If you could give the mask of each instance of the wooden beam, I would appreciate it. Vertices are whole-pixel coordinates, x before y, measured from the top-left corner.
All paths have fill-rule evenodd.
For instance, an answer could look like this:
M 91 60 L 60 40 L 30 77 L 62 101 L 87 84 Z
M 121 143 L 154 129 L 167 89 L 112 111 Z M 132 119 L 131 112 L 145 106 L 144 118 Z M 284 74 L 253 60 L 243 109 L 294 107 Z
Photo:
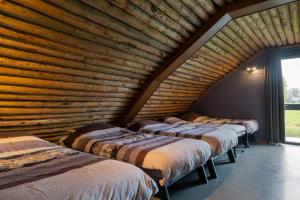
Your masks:
M 233 4 L 227 11 L 227 12 L 232 18 L 236 18 L 240 17 L 254 13 L 269 9 L 275 7 L 293 2 L 297 1 L 295 0 L 267 0 L 261 1 L 263 0 L 249 0 L 247 1 L 239 1 L 239 3 L 235 4 Z
M 202 46 L 215 34 L 232 19 L 232 18 L 223 11 L 221 11 L 215 16 L 189 39 L 181 48 L 179 48 L 169 60 L 161 66 L 147 82 L 141 91 L 132 103 L 127 111 L 120 120 L 120 124 L 124 125 L 131 121 L 140 110 L 146 102 L 155 91 L 162 81 L 171 74 L 181 65 L 189 58 Z
M 292 2 L 292 0 L 242 0 L 228 6 L 221 10 L 215 15 L 203 26 L 197 31 L 195 33 L 192 37 L 171 56 L 169 58 L 147 81 L 132 103 L 129 106 L 124 114 L 119 120 L 119 125 L 123 126 L 132 120 L 138 113 L 147 101 L 163 81 L 170 75 L 188 59 L 201 47 L 212 37 L 223 28 L 226 24 L 230 22 L 233 18 L 261 11 L 270 8 Z

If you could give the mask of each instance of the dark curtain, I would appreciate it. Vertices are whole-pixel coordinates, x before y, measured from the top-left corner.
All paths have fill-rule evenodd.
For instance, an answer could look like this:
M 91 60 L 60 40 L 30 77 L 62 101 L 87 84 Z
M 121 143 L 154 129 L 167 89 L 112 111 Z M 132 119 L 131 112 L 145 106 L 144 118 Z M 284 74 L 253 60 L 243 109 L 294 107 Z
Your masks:
M 266 105 L 267 109 L 266 111 L 267 117 L 266 115 L 267 123 L 267 138 L 270 143 L 285 143 L 285 136 L 284 113 L 284 100 L 283 81 L 281 65 L 280 52 L 279 48 L 272 48 L 268 50 L 267 56 L 266 77 Z

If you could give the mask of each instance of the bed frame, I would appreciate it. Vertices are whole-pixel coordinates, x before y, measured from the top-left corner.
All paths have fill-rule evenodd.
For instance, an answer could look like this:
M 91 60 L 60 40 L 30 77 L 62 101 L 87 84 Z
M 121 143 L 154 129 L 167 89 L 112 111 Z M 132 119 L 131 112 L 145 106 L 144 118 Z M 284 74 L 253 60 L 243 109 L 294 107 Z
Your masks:
M 177 178 L 170 181 L 164 186 L 162 186 L 160 185 L 158 180 L 156 180 L 159 190 L 158 194 L 156 196 L 160 198 L 162 200 L 171 200 L 169 193 L 169 187 L 180 180 L 187 175 L 195 171 L 197 171 L 197 173 L 199 177 L 200 184 L 206 184 L 208 181 L 208 179 L 217 178 L 217 175 L 214 164 L 213 159 L 209 159 L 206 163 L 210 176 L 208 178 L 205 171 L 204 166 L 199 167 L 193 170 L 189 173 L 178 177 Z
M 237 151 L 238 151 L 242 153 L 244 153 L 247 148 L 250 148 L 249 141 L 249 133 L 246 132 L 245 134 L 239 137 L 239 142 L 240 140 L 242 145 L 243 143 L 243 148 L 242 146 L 238 146 L 234 147 L 234 154 L 236 158 L 241 154 L 238 154 Z
M 212 159 L 214 162 L 212 163 L 217 164 L 219 165 L 219 164 L 234 163 L 236 162 L 236 156 L 235 158 L 234 148 L 232 149 L 227 150 L 229 151 L 224 152 L 221 154 L 213 157 Z M 227 162 L 215 162 L 215 160 L 219 158 L 225 154 L 225 153 L 227 154 L 229 162 L 225 161 Z
M 198 174 L 200 182 L 200 183 L 204 184 L 208 182 L 209 179 L 214 179 L 218 178 L 218 176 L 215 167 L 215 160 L 227 153 L 229 161 L 229 163 L 234 163 L 236 162 L 234 150 L 233 149 L 229 149 L 228 151 L 221 154 L 213 157 L 206 162 L 206 167 L 207 165 L 208 171 L 210 176 L 207 176 L 205 171 L 204 166 L 199 167 L 191 171 L 189 174 L 196 170 Z M 161 186 L 158 182 L 158 180 L 156 180 L 159 188 L 159 193 L 156 195 L 162 200 L 171 200 L 170 197 L 168 188 L 181 179 L 187 175 L 187 174 L 180 176 L 167 183 L 165 186 Z

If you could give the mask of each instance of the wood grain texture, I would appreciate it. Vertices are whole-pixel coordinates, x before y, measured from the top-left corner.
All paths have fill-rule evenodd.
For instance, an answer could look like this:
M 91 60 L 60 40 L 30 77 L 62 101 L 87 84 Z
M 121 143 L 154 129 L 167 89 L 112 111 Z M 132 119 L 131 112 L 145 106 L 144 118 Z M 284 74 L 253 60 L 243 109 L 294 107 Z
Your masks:
M 144 84 L 166 59 L 171 55 L 214 15 L 220 7 L 207 0 L 167 1 L 148 0 L 142 2 L 137 0 L 119 1 L 105 0 L 101 1 L 91 0 L 40 0 L 36 1 L 24 0 L 4 0 L 0 5 L 0 132 L 29 132 L 52 141 L 56 141 L 62 136 L 68 134 L 68 129 L 94 122 L 114 122 L 129 104 Z M 174 93 L 168 89 L 179 89 L 178 100 L 174 99 L 160 105 L 160 98 L 152 100 L 154 106 L 159 104 L 164 113 L 168 110 L 176 111 L 186 109 L 189 105 L 189 101 L 181 101 L 186 94 L 191 99 L 213 82 L 214 77 L 222 77 L 224 73 L 203 64 L 188 63 L 184 67 L 171 77 L 157 92 L 157 97 L 165 93 L 165 98 L 170 99 Z M 186 85 L 196 85 L 186 91 Z M 151 106 L 144 109 L 151 111 L 156 108 Z M 169 102 L 176 103 L 176 107 L 170 106 Z M 196 76 L 192 76 L 199 71 L 204 72 Z
M 127 113 L 120 119 L 120 123 L 124 125 L 125 124 L 132 120 L 139 111 L 157 88 L 161 82 L 165 79 L 171 74 L 182 64 L 197 51 L 197 49 L 203 45 L 210 37 L 219 31 L 221 27 L 222 27 L 230 21 L 230 17 L 228 15 L 224 15 L 224 13 L 218 13 L 218 15 L 210 21 L 210 24 L 206 24 L 203 29 L 201 29 L 186 43 L 161 67 L 156 72 L 148 81 L 148 84 L 146 84 L 130 106 Z
M 219 0 L 148 0 L 144 1 L 134 0 L 36 0 L 6 0 L 0 2 L 0 134 L 4 132 L 8 133 L 17 132 L 32 133 L 56 143 L 60 137 L 67 135 L 69 129 L 95 122 L 117 122 L 137 96 L 141 96 L 144 86 L 150 82 L 151 91 L 139 105 L 140 109 L 135 109 L 136 118 L 153 118 L 185 112 L 207 89 L 220 80 L 261 48 L 279 45 L 299 43 L 299 1 L 293 3 L 270 9 L 269 5 L 275 5 L 276 0 L 231 1 Z M 267 11 L 234 19 L 225 27 L 230 18 L 226 14 L 221 24 L 217 19 L 223 17 L 226 12 L 231 12 L 236 8 L 246 7 L 258 2 Z M 169 65 L 176 66 L 166 70 L 164 67 Z M 241 6 L 235 8 L 236 3 Z
M 239 11 L 233 11 L 231 15 L 239 17 L 233 20 L 207 41 L 193 56 L 188 59 L 162 82 L 137 115 L 135 119 L 150 118 L 155 119 L 161 116 L 170 115 L 174 114 L 174 110 L 165 109 L 167 107 L 161 107 L 165 101 L 170 102 L 170 97 L 166 96 L 167 93 L 173 95 L 173 100 L 184 102 L 186 101 L 190 103 L 190 107 L 210 86 L 217 82 L 257 52 L 266 47 L 278 46 L 297 43 L 295 38 L 300 36 L 298 32 L 299 20 L 299 1 L 273 8 L 280 1 L 268 1 L 272 3 L 267 5 L 267 1 L 259 3 L 260 7 L 246 7 L 243 12 Z M 164 88 L 166 83 L 180 86 L 180 88 L 172 87 L 168 87 L 169 91 L 161 92 L 161 88 Z M 195 96 L 191 96 L 189 92 L 191 87 L 196 88 L 197 85 L 198 91 L 198 95 L 194 92 Z M 225 1 L 215 1 L 219 6 Z M 173 78 L 179 74 L 182 79 Z M 292 1 L 281 1 L 282 4 L 288 3 Z M 251 13 L 247 15 L 242 14 L 246 11 Z M 183 70 L 189 69 L 192 74 Z M 188 73 L 188 75 L 182 76 L 181 73 Z M 254 12 L 259 9 L 263 10 L 260 12 Z M 179 109 L 177 114 L 183 111 Z M 148 109 L 151 106 L 151 110 Z

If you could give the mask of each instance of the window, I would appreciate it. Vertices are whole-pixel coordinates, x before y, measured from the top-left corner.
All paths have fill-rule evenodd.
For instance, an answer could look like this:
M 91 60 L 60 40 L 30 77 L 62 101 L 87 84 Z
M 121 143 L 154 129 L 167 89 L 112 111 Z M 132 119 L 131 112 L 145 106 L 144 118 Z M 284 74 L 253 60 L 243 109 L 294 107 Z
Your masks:
M 295 58 L 291 59 L 287 59 L 281 60 L 282 71 L 283 77 L 284 92 L 285 108 L 285 129 L 286 141 L 294 143 L 300 143 L 300 58 Z

